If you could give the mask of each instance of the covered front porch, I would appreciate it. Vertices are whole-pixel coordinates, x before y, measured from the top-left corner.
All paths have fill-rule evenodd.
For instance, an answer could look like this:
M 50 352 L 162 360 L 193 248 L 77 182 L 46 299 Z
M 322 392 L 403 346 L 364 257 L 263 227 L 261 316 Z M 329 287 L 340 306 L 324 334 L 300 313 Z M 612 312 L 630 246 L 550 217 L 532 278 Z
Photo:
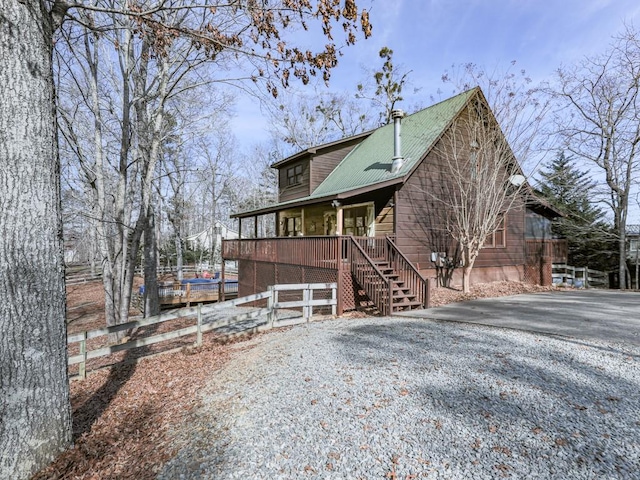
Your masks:
M 284 202 L 265 208 L 238 213 L 232 216 L 238 220 L 239 230 L 244 238 L 274 237 L 331 236 L 352 235 L 358 237 L 382 237 L 395 234 L 395 191 L 392 187 L 347 197 L 337 195 L 328 197 Z M 264 228 L 264 224 L 270 224 L 271 228 Z

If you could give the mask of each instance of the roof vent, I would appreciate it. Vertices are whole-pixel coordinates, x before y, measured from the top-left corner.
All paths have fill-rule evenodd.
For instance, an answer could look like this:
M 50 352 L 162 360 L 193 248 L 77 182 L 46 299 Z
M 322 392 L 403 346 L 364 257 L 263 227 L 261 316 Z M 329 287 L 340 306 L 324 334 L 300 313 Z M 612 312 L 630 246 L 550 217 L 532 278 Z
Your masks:
M 401 120 L 404 116 L 404 112 L 399 109 L 394 109 L 391 113 L 391 117 L 394 122 L 394 154 L 392 159 L 391 172 L 393 174 L 397 173 L 400 169 L 404 162 L 404 158 L 401 153 Z

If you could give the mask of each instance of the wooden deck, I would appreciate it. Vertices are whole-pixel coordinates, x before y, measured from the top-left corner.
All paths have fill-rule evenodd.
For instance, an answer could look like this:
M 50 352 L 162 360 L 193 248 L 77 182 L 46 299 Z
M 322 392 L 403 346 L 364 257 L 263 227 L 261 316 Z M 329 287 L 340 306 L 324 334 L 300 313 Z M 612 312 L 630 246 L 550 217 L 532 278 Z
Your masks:
M 238 280 L 228 280 L 225 282 L 213 280 L 205 283 L 176 283 L 161 285 L 159 288 L 159 295 L 161 307 L 186 305 L 188 308 L 191 304 L 218 302 L 236 298 L 238 294 Z

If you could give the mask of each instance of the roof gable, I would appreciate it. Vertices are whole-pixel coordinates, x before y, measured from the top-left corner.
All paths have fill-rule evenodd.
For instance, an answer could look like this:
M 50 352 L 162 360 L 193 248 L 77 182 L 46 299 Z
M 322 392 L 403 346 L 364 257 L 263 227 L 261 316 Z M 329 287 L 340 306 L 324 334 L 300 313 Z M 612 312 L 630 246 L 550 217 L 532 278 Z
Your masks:
M 357 145 L 312 193 L 310 197 L 322 197 L 358 189 L 379 183 L 388 182 L 395 179 L 400 180 L 410 173 L 424 157 L 463 108 L 471 97 L 480 90 L 475 88 L 408 116 L 402 120 L 401 135 L 401 144 L 404 163 L 397 173 L 391 174 L 391 167 L 394 145 L 394 124 L 389 124 L 379 128 Z

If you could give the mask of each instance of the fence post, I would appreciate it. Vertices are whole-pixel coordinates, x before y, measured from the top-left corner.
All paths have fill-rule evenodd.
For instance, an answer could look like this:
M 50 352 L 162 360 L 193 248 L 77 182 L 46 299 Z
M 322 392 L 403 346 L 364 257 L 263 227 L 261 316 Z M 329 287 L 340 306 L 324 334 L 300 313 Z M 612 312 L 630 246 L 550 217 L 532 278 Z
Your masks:
M 82 380 L 86 378 L 86 364 L 87 356 L 86 345 L 87 333 L 88 332 L 84 331 L 82 340 L 80 342 L 80 353 L 83 357 L 82 361 L 79 365 L 79 376 Z
M 430 290 L 431 286 L 429 277 L 424 282 L 423 287 L 424 291 L 423 296 L 424 294 L 423 301 L 423 306 L 425 309 L 430 308 Z
M 331 289 L 332 297 L 332 316 L 336 317 L 337 315 L 337 284 L 334 284 Z M 340 275 L 340 274 L 341 273 L 337 274 Z
M 308 322 L 309 322 L 310 316 L 311 311 L 310 313 L 311 308 L 309 304 L 310 296 L 310 289 L 308 284 L 303 290 L 303 300 L 304 304 L 303 309 L 303 318 Z
M 198 347 L 202 346 L 202 314 L 201 309 L 202 307 L 202 303 L 198 303 L 197 306 L 197 329 L 196 346 Z
M 584 279 L 583 277 L 584 289 L 589 288 L 589 269 L 588 267 L 584 267 Z
M 269 285 L 267 288 L 271 295 L 267 298 L 268 318 L 268 324 L 270 329 L 272 330 L 275 319 L 275 310 L 274 306 L 275 302 L 275 294 L 276 292 L 273 285 Z

